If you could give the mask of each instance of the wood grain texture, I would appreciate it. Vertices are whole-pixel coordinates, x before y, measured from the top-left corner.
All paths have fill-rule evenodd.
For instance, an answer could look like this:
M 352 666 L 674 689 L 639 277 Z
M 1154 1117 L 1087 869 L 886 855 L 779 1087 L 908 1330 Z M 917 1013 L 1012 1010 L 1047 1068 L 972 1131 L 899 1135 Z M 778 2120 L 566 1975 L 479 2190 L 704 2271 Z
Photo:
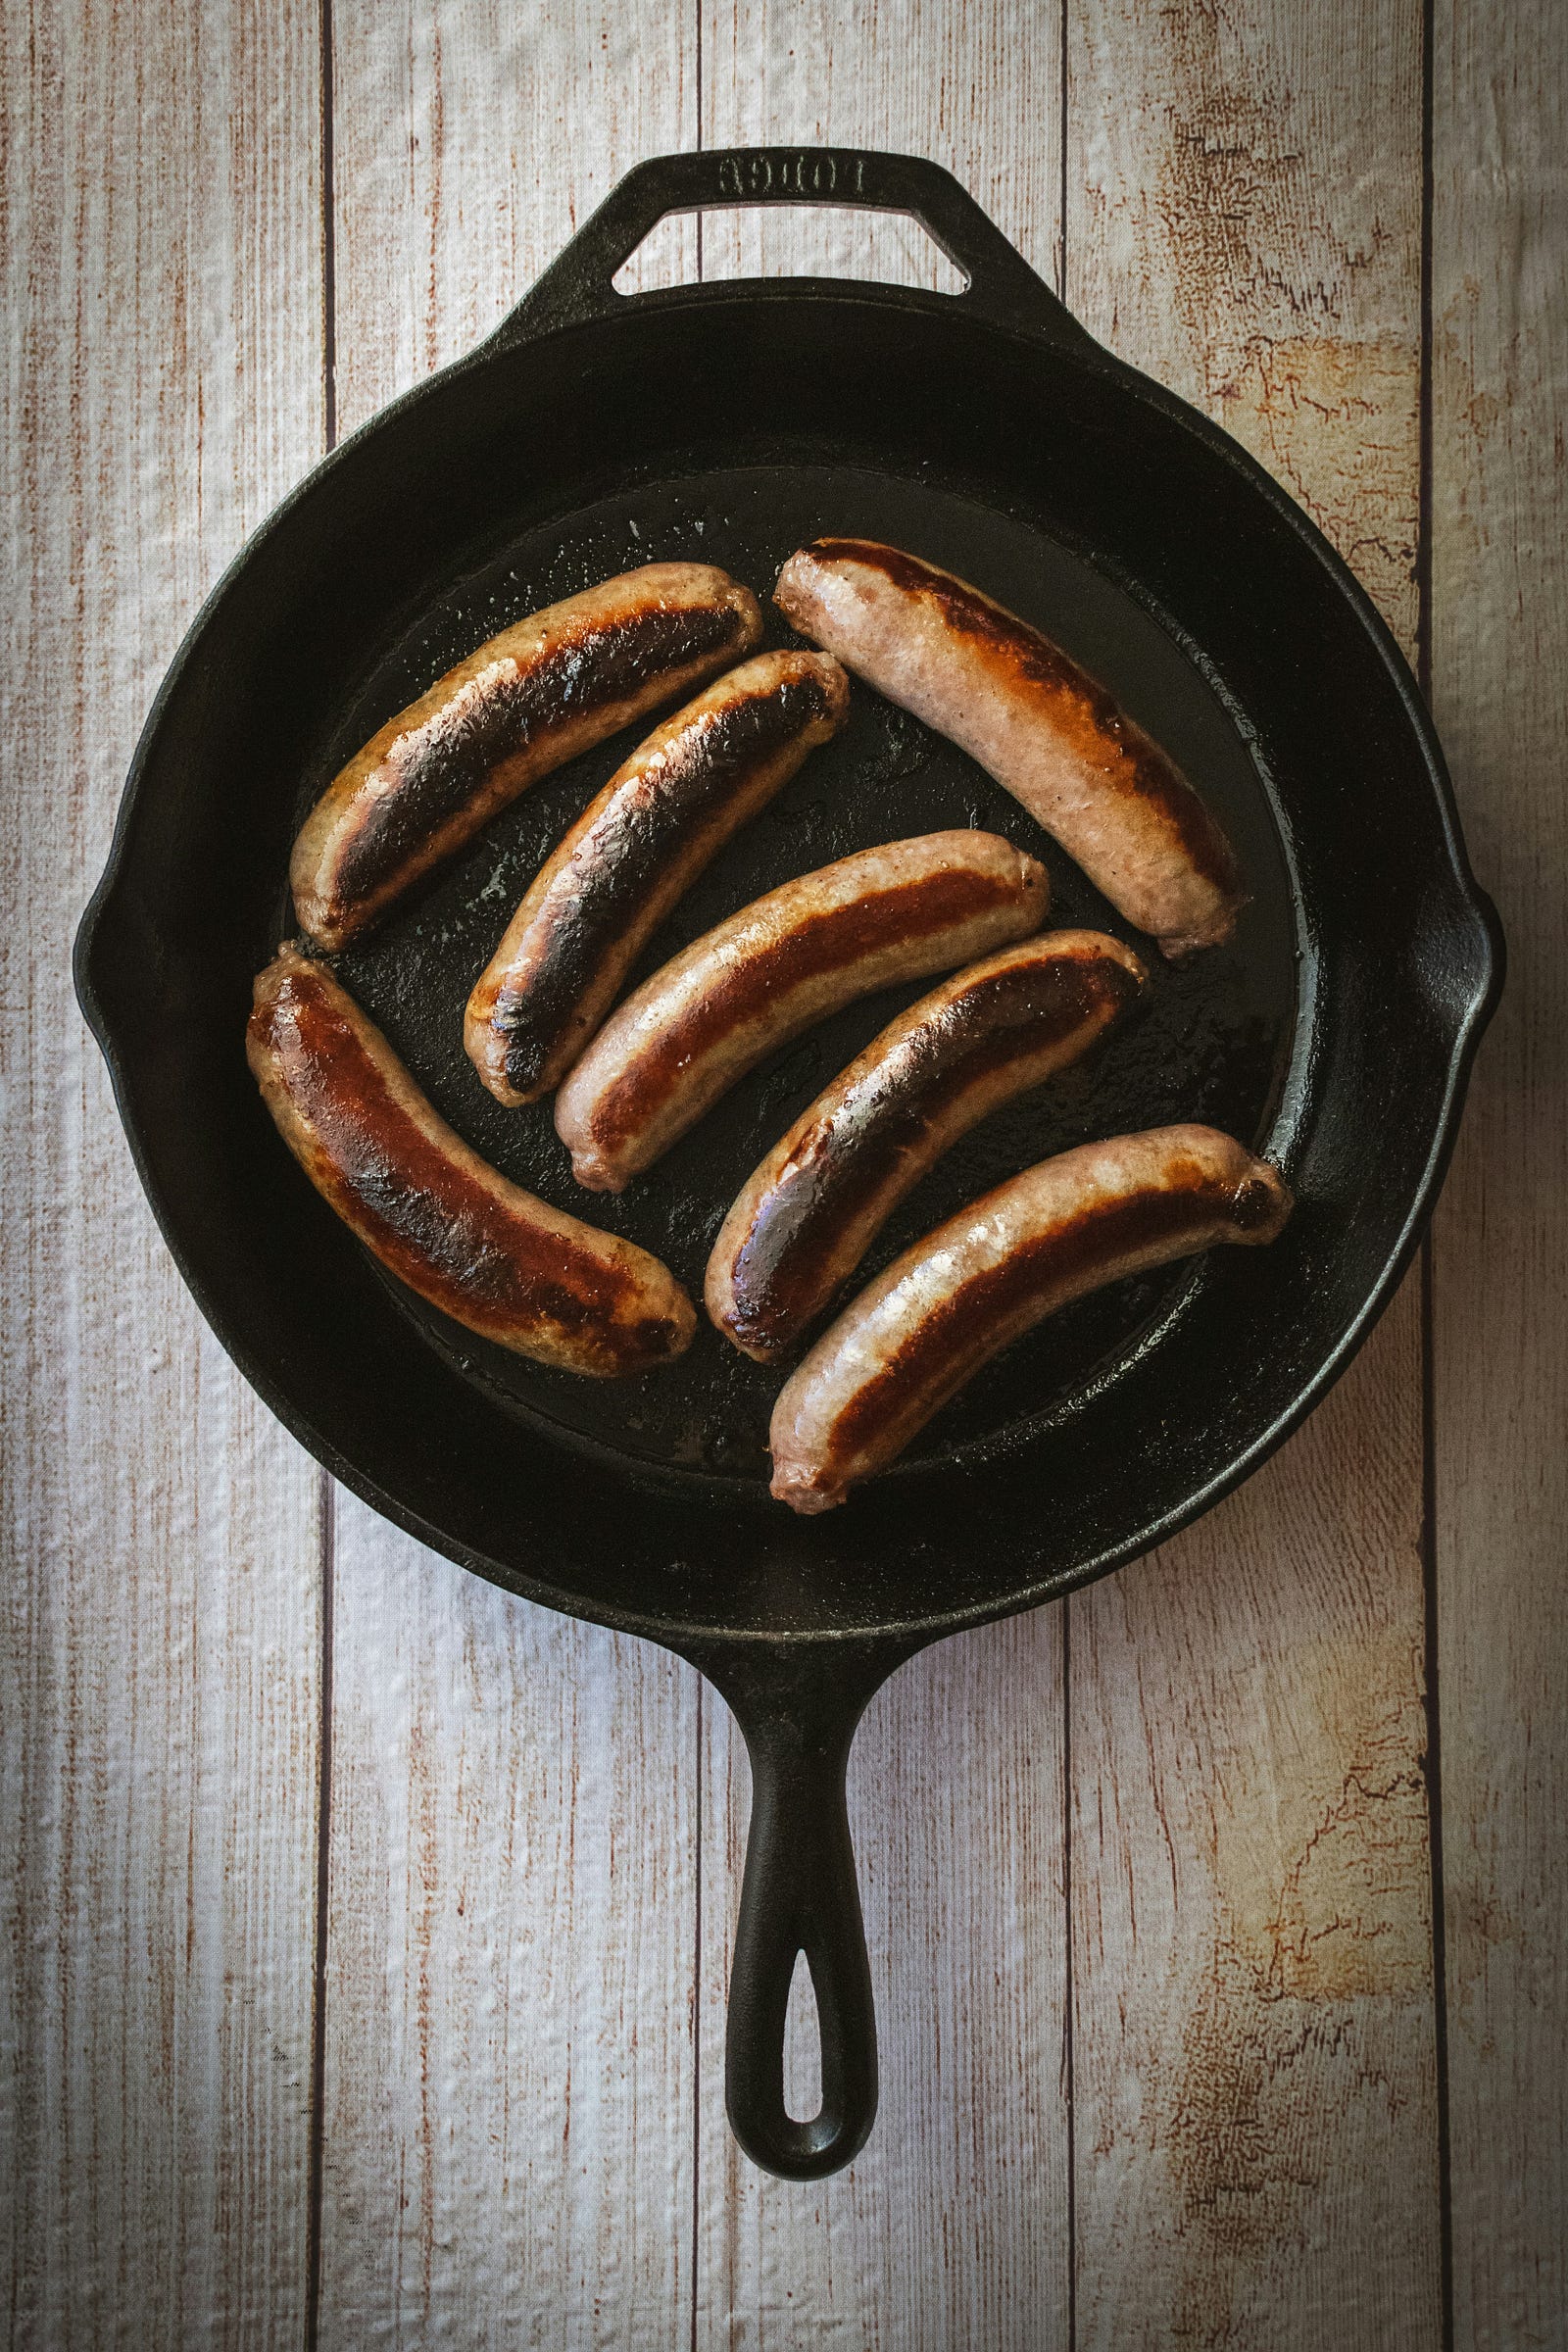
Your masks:
M 1071 1606 L 1077 2283 L 1079 2344 L 1435 2345 L 1439 2335 L 1430 1924 L 1421 1750 L 1421 1620 L 1401 1607 L 1413 1494 L 1385 1477 L 1390 1415 L 1369 1365 L 1318 1418 L 1311 1490 L 1288 1455 L 1188 1537 Z M 1406 1435 L 1415 1435 L 1416 1390 L 1404 1402 Z
M 1357 572 L 1407 648 L 1415 646 L 1419 489 L 1421 110 L 1421 12 L 1410 0 L 1343 1 L 1305 13 L 1261 0 L 1232 10 L 1200 5 L 1152 13 L 1132 0 L 1091 6 L 1068 3 L 1068 302 L 1109 346 L 1207 412 L 1240 439 L 1299 501 Z
M 333 1753 L 320 2343 L 565 2347 L 684 2341 L 690 2324 L 693 2129 L 692 1961 L 695 1934 L 695 1676 L 663 1653 L 510 1599 L 340 1497 L 335 1582 Z
M 697 1677 L 660 1652 L 508 1599 L 415 1545 L 340 1492 L 333 1589 L 333 1720 L 319 2342 L 586 2347 L 684 2341 L 690 2330 Z M 411 380 L 464 351 L 495 324 L 616 178 L 643 154 L 693 144 L 695 84 L 687 66 L 691 17 L 615 3 L 525 11 L 454 4 L 338 8 L 334 35 L 335 271 L 339 422 L 348 431 Z
M 1423 1714 L 1422 1452 L 1418 1298 L 1408 1283 L 1353 1371 L 1267 1472 L 1193 1535 L 1070 1604 L 1077 2338 L 1080 2345 L 1431 2346 L 1441 2331 L 1436 2061 Z M 1197 401 L 1250 445 L 1337 541 L 1408 644 L 1413 641 L 1418 522 L 1422 127 L 1419 9 L 1406 0 L 1291 12 L 1265 4 L 1151 12 L 1126 3 L 1069 13 L 1066 291 L 1070 307 L 1119 353 Z
M 518 9 L 495 0 L 407 0 L 392 6 L 341 0 L 334 13 L 336 371 L 340 429 L 347 432 L 422 375 L 462 355 L 494 329 L 624 172 L 643 157 L 696 144 L 695 24 L 689 5 L 670 0 L 550 0 L 550 6 Z M 676 282 L 696 275 L 696 223 L 676 224 L 662 236 L 645 271 L 633 267 L 628 284 Z
M 1568 1808 L 1568 1639 L 1563 1610 L 1564 1527 L 1568 1524 L 1568 1385 L 1565 1096 L 1568 783 L 1568 55 L 1562 12 L 1546 1 L 1506 11 L 1440 4 L 1434 56 L 1432 664 L 1434 699 L 1478 872 L 1497 898 L 1510 942 L 1508 990 L 1479 1061 L 1465 1125 L 1432 1242 L 1437 1556 L 1455 2332 L 1459 2352 L 1561 2346 L 1568 2324 L 1568 1888 L 1561 1835 Z
M 820 143 L 913 152 L 948 166 L 1048 280 L 1055 282 L 1060 184 L 1059 13 L 1054 6 L 972 0 L 933 8 L 923 0 L 885 0 L 852 11 L 814 0 L 698 0 L 703 19 L 703 146 Z M 838 208 L 779 207 L 704 215 L 703 276 L 818 272 L 956 289 L 963 281 L 916 223 Z
M 0 1823 L 0 2330 L 12 2346 L 217 2346 L 298 2340 L 304 2314 L 318 1709 L 319 1480 L 206 1334 L 143 1203 L 99 1057 L 69 996 L 71 933 L 102 865 L 135 732 L 181 633 L 225 561 L 321 447 L 321 363 L 315 10 L 215 5 L 181 15 L 83 3 L 6 10 L 3 223 L 8 323 L 1 447 L 7 471 L 4 773 L 7 914 L 0 931 L 5 1117 L 0 1127 L 0 1294 L 5 1298 Z
M 698 2230 L 699 2344 L 764 2349 L 808 2342 L 917 2352 L 984 2344 L 992 2352 L 1067 2340 L 1067 2184 L 1064 2052 L 1066 1924 L 1063 1882 L 1059 1621 L 1050 1612 L 945 1644 L 908 1665 L 872 1704 L 852 1758 L 850 1793 L 878 2008 L 883 2094 L 874 2139 L 849 2172 L 805 2188 L 755 2171 L 728 2139 L 722 2109 L 723 2015 L 750 1787 L 743 1746 L 722 1704 L 706 1694 L 700 2173 Z M 949 165 L 1049 277 L 1057 234 L 1059 22 L 1054 11 L 884 5 L 858 12 L 740 0 L 704 11 L 703 145 L 803 141 L 910 149 Z M 928 242 L 906 224 L 786 211 L 704 216 L 704 273 L 815 270 L 940 283 Z M 804 2092 L 809 2073 L 801 2035 L 792 2053 Z

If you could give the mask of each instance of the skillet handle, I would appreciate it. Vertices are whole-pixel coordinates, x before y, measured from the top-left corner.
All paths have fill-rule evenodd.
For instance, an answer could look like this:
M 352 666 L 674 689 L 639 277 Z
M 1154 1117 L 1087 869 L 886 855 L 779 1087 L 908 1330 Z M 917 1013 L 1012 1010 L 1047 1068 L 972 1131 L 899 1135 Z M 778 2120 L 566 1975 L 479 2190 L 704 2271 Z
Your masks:
M 969 281 L 962 295 L 915 298 L 956 302 L 1000 324 L 1030 327 L 1072 349 L 1100 349 L 956 178 L 940 165 L 916 156 L 838 148 L 763 147 L 665 156 L 645 160 L 624 175 L 496 332 L 491 347 L 512 348 L 541 332 L 607 315 L 627 299 L 643 304 L 690 301 L 704 290 L 687 287 L 629 297 L 614 292 L 613 275 L 662 218 L 673 213 L 757 205 L 820 204 L 901 214 L 914 218 Z M 792 280 L 752 281 L 787 293 Z
M 752 1768 L 752 1812 L 729 1987 L 726 2043 L 726 2103 L 731 2129 L 751 2161 L 783 2179 L 807 2181 L 847 2166 L 865 2144 L 876 2114 L 878 2082 L 874 2005 L 846 1803 L 846 1771 L 855 1730 L 874 1690 L 914 1644 L 839 1653 L 814 1645 L 810 1652 L 779 1649 L 696 1659 L 729 1701 L 745 1736 Z M 798 1956 L 804 1952 L 809 1970 L 820 2031 L 822 2104 L 811 2120 L 791 2119 L 784 2100 L 784 2048 L 788 2006 Z

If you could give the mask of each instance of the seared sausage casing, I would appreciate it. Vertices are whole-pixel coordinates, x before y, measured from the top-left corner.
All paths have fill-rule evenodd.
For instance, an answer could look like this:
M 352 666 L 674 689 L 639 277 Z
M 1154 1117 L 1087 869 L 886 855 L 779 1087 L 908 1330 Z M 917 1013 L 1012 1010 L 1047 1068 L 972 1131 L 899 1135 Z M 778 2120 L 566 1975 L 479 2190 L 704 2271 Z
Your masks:
M 534 1100 L 558 1084 L 599 1025 L 647 941 L 724 842 L 771 799 L 814 748 L 838 730 L 848 710 L 848 679 L 832 657 L 797 651 L 761 654 L 732 670 L 658 727 L 618 770 L 540 869 L 467 1004 L 466 1048 L 489 1091 L 511 1106 Z
M 729 1212 L 709 1261 L 705 1296 L 710 1318 L 742 1349 L 764 1363 L 782 1359 L 832 1303 L 889 1215 L 941 1154 L 999 1104 L 1038 1085 L 1086 1052 L 1139 994 L 1147 976 L 1132 951 L 1101 932 L 1063 931 L 1025 940 L 962 970 L 900 1015 L 819 1096 L 756 1170 Z
M 976 589 L 931 564 L 874 541 L 820 539 L 788 559 L 774 599 L 795 626 L 894 701 L 956 743 L 1011 793 L 1062 846 L 1125 918 L 1152 935 L 1170 958 L 1227 939 L 1242 902 L 1232 851 L 1220 827 L 1175 763 L 1060 647 Z
M 373 922 L 404 890 L 465 843 L 507 803 L 552 770 L 739 658 L 760 635 L 760 613 L 754 596 L 713 566 L 669 562 L 627 572 L 521 620 L 485 643 L 387 724 L 344 767 L 309 816 L 293 848 L 291 880 L 299 924 L 318 944 L 334 952 Z
M 681 1354 L 694 1335 L 696 1310 L 664 1266 L 641 1249 L 557 1210 L 501 1176 L 456 1135 L 417 1089 L 384 1038 L 324 967 L 286 946 L 257 980 L 247 1039 L 248 1060 L 274 1121 L 312 1182 L 366 1246 L 405 1284 L 467 1329 L 542 1362 L 600 1377 L 642 1371 Z
M 888 1466 L 940 1407 L 983 1365 L 1054 1310 L 1113 1280 L 1223 1243 L 1261 1245 L 1276 1238 L 1291 1211 L 1291 1196 L 1278 1171 L 1212 1128 L 1187 1125 L 1149 1131 L 1080 1148 L 1033 1166 L 952 1217 L 897 1258 L 833 1323 L 782 1390 L 771 1418 L 772 1493 L 800 1512 L 820 1512 L 842 1501 L 849 1490 Z
M 744 1072 L 831 1012 L 874 990 L 951 967 L 1038 927 L 1048 903 L 1045 869 L 997 835 L 964 830 L 937 833 L 867 850 L 783 885 L 706 934 L 658 971 L 616 1010 L 579 1061 L 556 1100 L 556 1129 L 572 1152 L 574 1175 L 589 1189 L 617 1191 L 665 1152 Z

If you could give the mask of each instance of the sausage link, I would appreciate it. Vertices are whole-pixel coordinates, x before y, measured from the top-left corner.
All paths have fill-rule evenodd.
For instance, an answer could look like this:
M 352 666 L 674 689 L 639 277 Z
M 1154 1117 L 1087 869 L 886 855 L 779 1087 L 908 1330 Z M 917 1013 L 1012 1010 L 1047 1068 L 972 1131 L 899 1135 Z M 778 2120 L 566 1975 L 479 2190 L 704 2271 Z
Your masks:
M 639 1248 L 559 1211 L 505 1179 L 457 1136 L 418 1090 L 381 1034 L 323 966 L 286 946 L 257 980 L 247 1038 L 247 1058 L 278 1129 L 316 1188 L 380 1261 L 405 1284 L 467 1329 L 539 1361 L 599 1378 L 640 1371 L 680 1355 L 696 1331 L 696 1310 L 663 1264 Z
M 965 830 L 937 833 L 867 850 L 790 882 L 739 911 L 674 957 L 623 1003 L 589 1047 L 556 1099 L 556 1130 L 571 1152 L 576 1179 L 589 1189 L 618 1191 L 663 1152 L 746 1071 L 833 1011 L 874 990 L 947 969 L 1038 927 L 1047 907 L 1048 886 L 1043 867 L 997 835 Z
M 710 1318 L 739 1348 L 763 1362 L 780 1361 L 828 1308 L 896 1206 L 947 1150 L 1001 1103 L 1042 1083 L 1086 1052 L 1143 990 L 1147 974 L 1132 951 L 1102 933 L 1067 930 L 1024 941 L 964 969 L 900 1015 L 831 1083 L 761 1162 L 730 1209 L 709 1261 L 705 1296 Z
M 522 789 L 737 659 L 761 633 L 756 597 L 713 566 L 674 563 L 643 566 L 537 612 L 487 641 L 383 727 L 339 773 L 304 823 L 292 853 L 291 880 L 298 922 L 312 939 L 334 952 L 373 922 L 415 881 L 458 849 Z
M 1275 1240 L 1291 1211 L 1292 1198 L 1278 1171 L 1215 1130 L 1184 1124 L 1079 1148 L 1030 1168 L 953 1216 L 896 1259 L 833 1323 L 781 1391 L 771 1420 L 772 1494 L 802 1513 L 818 1513 L 841 1502 L 850 1489 L 887 1467 L 934 1414 L 987 1361 L 1058 1307 L 1113 1280 L 1223 1243 L 1257 1245 Z
M 467 1003 L 465 1046 L 487 1089 L 509 1106 L 533 1101 L 556 1086 L 597 1029 L 649 938 L 726 840 L 771 799 L 814 748 L 839 730 L 848 710 L 849 682 L 836 660 L 816 653 L 763 653 L 731 671 L 658 727 L 612 778 L 537 874 Z
M 1172 959 L 1228 938 L 1242 903 L 1233 854 L 1220 827 L 1175 763 L 1060 647 L 976 589 L 931 564 L 877 542 L 827 537 L 794 554 L 783 567 L 774 599 L 794 625 L 895 702 L 960 745 L 1054 837 L 1125 918 L 1153 936 Z

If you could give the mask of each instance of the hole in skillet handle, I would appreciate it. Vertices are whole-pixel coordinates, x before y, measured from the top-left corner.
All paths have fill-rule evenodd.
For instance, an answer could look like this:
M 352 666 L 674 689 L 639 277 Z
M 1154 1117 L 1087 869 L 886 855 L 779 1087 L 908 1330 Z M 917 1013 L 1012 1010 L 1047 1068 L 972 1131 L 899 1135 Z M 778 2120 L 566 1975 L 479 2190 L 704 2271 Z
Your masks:
M 869 2137 L 877 2109 L 878 2078 L 874 2004 L 846 1802 L 846 1771 L 855 1731 L 872 1695 L 892 1671 L 922 1645 L 918 1641 L 795 1645 L 785 1641 L 685 1649 L 726 1699 L 745 1737 L 752 1772 L 752 1808 L 728 1995 L 725 2086 L 729 2123 L 744 2152 L 759 2167 L 790 2180 L 817 2180 L 851 2163 Z M 809 1972 L 820 2038 L 820 2107 L 808 2121 L 792 2118 L 786 2104 L 785 2058 L 791 1992 L 802 1954 Z
M 821 2077 L 821 2031 L 815 1991 L 805 1950 L 799 1952 L 793 1971 L 786 2015 L 784 2062 L 786 2107 L 792 2121 L 812 2122 L 820 2115 L 823 2102 Z
M 614 274 L 614 291 L 623 296 L 700 282 L 709 287 L 728 281 L 779 275 L 906 285 L 954 297 L 965 293 L 968 281 L 918 222 L 906 215 L 845 206 L 798 204 L 767 209 L 766 219 L 783 233 L 743 260 L 737 244 L 710 232 L 725 216 L 710 212 L 666 215 Z M 710 224 L 703 245 L 700 276 L 696 267 L 697 241 L 689 232 L 693 221 Z M 785 256 L 782 263 L 759 258 L 759 252 Z
M 963 293 L 919 296 L 906 286 L 896 289 L 899 300 L 957 301 L 1001 325 L 1028 327 L 1071 348 L 1105 355 L 951 172 L 922 157 L 852 149 L 768 147 L 661 157 L 645 160 L 622 178 L 491 338 L 487 350 L 512 349 L 542 333 L 609 315 L 628 299 L 643 304 L 711 300 L 731 281 L 624 295 L 614 288 L 615 274 L 666 215 L 758 205 L 829 206 L 902 215 L 915 220 L 967 281 Z M 799 280 L 750 280 L 799 297 Z

